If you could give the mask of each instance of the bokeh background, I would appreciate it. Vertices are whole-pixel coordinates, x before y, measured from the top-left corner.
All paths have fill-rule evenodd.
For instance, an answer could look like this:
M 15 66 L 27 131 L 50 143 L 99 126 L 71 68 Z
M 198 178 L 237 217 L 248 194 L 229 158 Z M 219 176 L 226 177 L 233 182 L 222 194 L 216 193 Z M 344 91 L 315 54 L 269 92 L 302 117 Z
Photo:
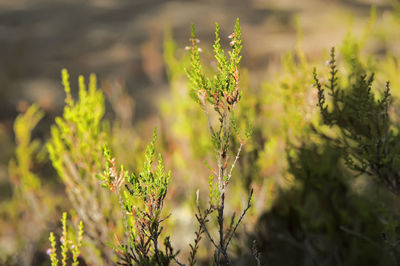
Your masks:
M 13 199 L 15 185 L 9 175 L 9 160 L 15 156 L 14 122 L 18 114 L 27 110 L 29 104 L 36 103 L 44 112 L 44 117 L 33 131 L 33 137 L 44 143 L 50 138 L 50 128 L 56 116 L 62 115 L 65 97 L 60 74 L 61 68 L 68 68 L 71 78 L 71 87 L 76 88 L 79 73 L 85 76 L 95 72 L 106 95 L 106 119 L 119 121 L 120 130 L 116 130 L 113 142 L 119 158 L 133 170 L 138 170 L 139 157 L 150 138 L 153 126 L 161 128 L 161 152 L 165 154 L 168 167 L 176 174 L 176 183 L 172 180 L 169 198 L 173 215 L 169 231 L 175 244 L 183 250 L 181 256 L 186 257 L 185 245 L 194 237 L 193 201 L 196 187 L 207 189 L 207 171 L 202 158 L 212 159 L 208 142 L 200 138 L 207 133 L 205 125 L 187 126 L 191 118 L 180 118 L 187 114 L 201 115 L 201 110 L 186 94 L 187 83 L 183 69 L 185 65 L 185 46 L 189 44 L 190 26 L 194 22 L 205 62 L 211 68 L 212 43 L 214 39 L 215 22 L 220 22 L 224 46 L 228 46 L 228 36 L 233 28 L 236 18 L 240 18 L 244 43 L 242 67 L 242 76 L 249 101 L 245 105 L 253 116 L 257 129 L 237 174 L 239 180 L 233 190 L 232 209 L 240 210 L 250 186 L 256 187 L 255 204 L 233 253 L 238 254 L 238 265 L 245 258 L 253 236 L 257 235 L 265 261 L 271 260 L 272 265 L 322 265 L 321 254 L 335 255 L 342 248 L 367 251 L 348 255 L 352 259 L 347 261 L 338 255 L 342 264 L 328 260 L 327 265 L 355 265 L 361 255 L 374 249 L 364 244 L 344 243 L 336 239 L 335 233 L 313 231 L 309 234 L 330 235 L 336 246 L 330 251 L 320 251 L 328 246 L 322 243 L 314 252 L 304 240 L 288 240 L 284 237 L 269 238 L 254 230 L 254 226 L 265 216 L 274 230 L 288 221 L 289 232 L 297 222 L 291 215 L 303 215 L 293 211 L 279 200 L 282 186 L 286 190 L 294 175 L 288 169 L 292 166 L 286 160 L 288 143 L 300 144 L 300 136 L 307 123 L 312 123 L 317 110 L 313 110 L 316 98 L 312 91 L 312 67 L 316 65 L 323 70 L 331 47 L 345 47 L 337 50 L 343 53 L 359 52 L 360 56 L 373 55 L 371 70 L 383 69 L 376 61 L 385 61 L 389 54 L 396 62 L 392 70 L 378 72 L 378 83 L 398 75 L 398 60 L 400 52 L 400 27 L 399 2 L 390 0 L 228 0 L 223 1 L 99 0 L 20 0 L 0 2 L 0 197 L 2 211 L 0 232 L 0 265 L 49 265 L 46 253 L 48 232 L 57 230 L 61 210 L 70 210 L 67 201 L 58 201 L 48 217 L 42 220 L 43 226 L 27 259 L 22 259 L 27 251 L 23 247 L 24 230 L 15 228 L 22 215 L 9 216 L 7 204 Z M 47 158 L 38 163 L 33 163 L 31 167 L 54 197 L 66 198 L 63 185 Z M 285 244 L 296 251 L 291 255 L 303 264 L 278 259 L 286 249 L 279 247 Z M 366 258 L 361 265 L 385 265 L 386 260 L 378 261 L 375 257 L 368 263 Z M 170 71 L 176 67 L 170 56 L 174 56 L 182 62 L 180 71 Z M 357 44 L 360 49 L 346 50 L 346 42 Z M 278 247 L 261 240 L 267 238 L 279 241 Z M 207 265 L 207 247 L 200 254 Z M 394 83 L 394 96 L 400 93 L 396 79 Z M 297 111 L 301 112 L 285 119 L 281 116 Z M 192 177 L 198 173 L 205 173 L 203 182 L 200 177 Z M 365 214 L 359 223 L 372 218 Z M 397 206 L 391 197 L 385 194 L 393 206 Z M 182 199 L 188 204 L 178 205 Z M 257 164 L 256 170 L 251 170 L 253 164 Z M 193 141 L 198 136 L 199 144 Z
M 166 29 L 171 29 L 180 49 L 188 44 L 191 22 L 196 25 L 200 39 L 211 41 L 214 35 L 215 22 L 220 22 L 223 36 L 228 35 L 233 23 L 238 16 L 241 20 L 245 45 L 242 65 L 249 69 L 251 81 L 255 85 L 266 79 L 269 69 L 276 68 L 282 54 L 295 48 L 297 37 L 295 20 L 299 19 L 304 36 L 303 41 L 303 48 L 306 54 L 313 57 L 341 42 L 351 26 L 354 31 L 359 31 L 369 18 L 371 5 L 376 6 L 379 14 L 383 16 L 392 9 L 391 1 L 378 0 L 342 1 L 320 1 L 316 0 L 296 1 L 260 1 L 110 1 L 105 0 L 81 1 L 1 1 L 1 64 L 1 120 L 14 120 L 16 112 L 16 107 L 20 101 L 38 102 L 44 108 L 50 112 L 60 112 L 64 96 L 60 83 L 60 68 L 68 68 L 72 75 L 96 73 L 101 80 L 119 79 L 124 81 L 129 92 L 136 100 L 136 117 L 140 119 L 155 111 L 153 99 L 169 93 L 162 54 L 163 38 Z

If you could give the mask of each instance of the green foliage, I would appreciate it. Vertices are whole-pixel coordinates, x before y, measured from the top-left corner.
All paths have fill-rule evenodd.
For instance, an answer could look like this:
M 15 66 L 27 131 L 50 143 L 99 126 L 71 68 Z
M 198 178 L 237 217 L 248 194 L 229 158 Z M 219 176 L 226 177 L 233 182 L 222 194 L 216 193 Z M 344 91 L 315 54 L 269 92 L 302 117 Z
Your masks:
M 111 265 L 118 258 L 121 265 L 166 265 L 179 262 L 168 235 L 180 240 L 187 234 L 177 222 L 175 231 L 170 225 L 177 221 L 191 223 L 187 213 L 180 212 L 190 205 L 188 195 L 198 186 L 195 218 L 198 226 L 189 250 L 182 253 L 190 265 L 213 263 L 217 265 L 249 263 L 253 256 L 258 264 L 267 263 L 274 265 L 395 265 L 400 255 L 398 244 L 398 198 L 385 191 L 385 187 L 376 186 L 364 174 L 376 176 L 395 194 L 399 196 L 398 117 L 396 98 L 400 82 L 398 60 L 395 53 L 388 52 L 398 31 L 393 14 L 387 15 L 389 22 L 380 26 L 379 43 L 376 54 L 364 54 L 363 50 L 371 36 L 377 37 L 374 11 L 361 39 L 349 32 L 340 48 L 344 65 L 339 74 L 333 50 L 327 68 L 322 68 L 323 76 L 329 71 L 327 82 L 320 81 L 302 50 L 299 42 L 295 50 L 282 56 L 281 71 L 260 87 L 248 88 L 248 72 L 240 67 L 242 46 L 239 20 L 230 36 L 230 51 L 226 54 L 217 23 L 213 51 L 215 63 L 206 67 L 199 60 L 204 58 L 193 28 L 188 55 L 178 56 L 181 51 L 168 34 L 164 46 L 164 54 L 172 96 L 162 104 L 162 146 L 167 148 L 165 160 L 155 152 L 156 131 L 142 158 L 138 155 L 139 139 L 130 137 L 142 127 L 131 125 L 133 101 L 121 90 L 105 89 L 117 118 L 109 125 L 104 123 L 105 102 L 102 92 L 97 89 L 96 78 L 92 75 L 87 89 L 83 77 L 79 77 L 79 92 L 74 100 L 67 70 L 62 70 L 62 81 L 66 95 L 64 112 L 52 128 L 51 139 L 47 146 L 52 162 L 65 186 L 73 216 L 77 214 L 85 224 L 85 248 L 82 255 L 80 249 L 83 236 L 83 224 L 77 236 L 66 227 L 66 213 L 63 217 L 62 241 L 58 255 L 56 237 L 51 232 L 49 253 L 52 265 L 78 264 L 78 259 L 94 265 Z M 48 222 L 44 217 L 49 212 L 42 205 L 53 207 L 45 197 L 47 184 L 39 179 L 36 164 L 43 159 L 39 142 L 31 140 L 31 132 L 43 115 L 34 105 L 15 121 L 15 133 L 17 145 L 16 156 L 10 163 L 9 170 L 13 182 L 14 200 L 7 209 L 21 239 L 30 239 L 17 244 L 18 253 L 34 254 L 33 245 L 40 249 L 39 241 L 40 233 Z M 252 232 L 250 242 L 255 243 L 249 259 L 245 254 L 248 246 L 238 228 L 246 214 Z M 252 203 L 252 189 L 246 202 L 239 196 L 249 190 L 256 183 L 257 198 Z M 163 164 L 173 169 L 175 183 L 179 183 L 178 189 L 169 184 L 171 175 Z M 113 232 L 116 239 L 115 254 L 108 247 Z M 117 167 L 110 149 L 125 166 Z M 27 225 L 38 230 L 36 235 L 26 232 Z M 205 235 L 208 243 L 202 251 L 200 244 Z M 178 218 L 166 220 L 171 209 Z M 16 264 L 32 263 L 32 258 L 26 261 L 17 260 Z M 202 108 L 189 101 L 190 94 Z M 238 207 L 245 204 L 244 210 L 237 216 Z M 391 87 L 383 82 L 391 78 Z M 311 86 L 313 78 L 318 91 Z M 389 23 L 390 30 L 381 30 Z M 252 230 L 256 216 L 259 221 Z M 362 175 L 351 179 L 355 172 Z M 111 142 L 111 148 L 101 149 Z M 101 189 L 101 184 L 113 192 Z M 247 152 L 241 153 L 245 143 Z M 214 251 L 214 257 L 205 256 Z
M 312 69 L 299 48 L 295 53 L 285 57 L 283 75 L 273 80 L 268 86 L 269 97 L 258 97 L 262 99 L 269 99 L 268 105 L 263 101 L 263 106 L 270 106 L 271 114 L 268 119 L 264 119 L 263 128 L 269 128 L 270 143 L 283 138 L 290 142 L 284 146 L 288 155 L 291 189 L 281 191 L 277 196 L 271 210 L 260 217 L 253 236 L 257 239 L 257 245 L 263 256 L 271 265 L 371 265 L 397 265 L 398 257 L 398 246 L 393 240 L 397 234 L 389 234 L 394 230 L 384 230 L 385 227 L 395 228 L 398 224 L 392 216 L 397 210 L 398 201 L 376 186 L 365 175 L 353 180 L 354 170 L 346 169 L 342 163 L 346 150 L 341 140 L 341 130 L 337 124 L 329 128 L 320 124 L 315 111 L 330 113 L 334 109 L 332 95 L 323 94 L 328 98 L 315 97 L 312 88 L 308 84 L 312 83 Z M 368 31 L 374 27 L 369 23 L 361 40 L 349 33 L 341 48 L 347 52 L 343 57 L 346 64 L 341 70 L 341 78 L 333 79 L 331 74 L 327 86 L 320 85 L 330 94 L 331 81 L 343 91 L 347 104 L 347 111 L 351 110 L 355 127 L 367 123 L 356 120 L 354 114 L 367 117 L 376 111 L 387 96 L 387 88 L 381 80 L 389 75 L 394 81 L 398 80 L 396 69 L 395 57 L 389 54 L 386 58 L 369 54 L 365 55 L 362 49 L 364 44 L 373 33 Z M 282 165 L 285 170 L 284 160 L 276 156 L 282 147 L 270 145 L 268 157 L 262 154 L 263 164 L 275 158 L 279 160 L 272 165 Z M 368 86 L 368 78 L 365 74 L 372 70 L 377 71 L 377 89 Z M 329 106 L 322 111 L 312 107 L 319 98 L 325 108 L 329 100 Z M 385 114 L 382 121 L 370 127 L 372 131 L 385 122 Z M 390 127 L 395 135 L 398 127 L 390 120 Z M 372 91 L 382 93 L 381 99 L 377 100 Z M 389 107 L 390 119 L 398 115 Z M 343 119 L 349 119 L 348 113 L 342 112 Z M 330 67 L 336 63 L 332 59 L 327 62 Z M 334 72 L 338 78 L 337 69 L 329 68 L 330 72 Z M 385 231 L 386 241 L 380 235 Z M 365 101 L 369 107 L 361 108 Z M 343 104 L 339 103 L 339 110 L 343 110 Z M 276 176 L 285 176 L 283 171 Z M 286 260 L 281 254 L 291 259 Z M 393 89 L 390 94 L 397 92 Z M 365 83 L 357 87 L 358 83 Z M 368 122 L 372 124 L 375 120 Z
M 209 196 L 208 194 L 209 202 L 210 206 L 217 206 L 219 197 L 220 197 L 220 192 L 218 189 L 217 185 L 214 181 L 214 176 L 212 175 L 210 175 L 209 180 Z
M 69 82 L 69 75 L 66 69 L 62 69 L 62 81 L 66 95 L 66 105 L 64 109 L 63 118 L 56 118 L 56 126 L 53 126 L 51 132 L 52 138 L 48 145 L 48 150 L 53 164 L 63 181 L 67 183 L 72 182 L 65 172 L 65 163 L 63 158 L 65 151 L 69 151 L 70 161 L 79 162 L 79 167 L 86 170 L 90 173 L 94 167 L 101 168 L 102 163 L 101 158 L 97 155 L 102 153 L 102 149 L 105 136 L 101 131 L 101 120 L 104 114 L 104 98 L 102 93 L 97 88 L 96 76 L 92 74 L 89 83 L 89 88 L 87 91 L 83 76 L 79 76 L 79 100 L 75 103 L 71 95 L 71 90 Z M 84 176 L 80 172 L 78 176 Z
M 199 55 L 200 51 L 198 45 L 198 39 L 195 38 L 194 26 L 192 26 L 192 33 L 190 53 L 191 67 L 186 72 L 191 86 L 192 94 L 198 102 L 200 102 L 203 108 L 206 102 L 209 102 L 219 114 L 221 118 L 231 112 L 238 101 L 239 101 L 241 93 L 239 90 L 239 66 L 241 58 L 240 53 L 242 49 L 241 32 L 239 21 L 237 19 L 234 32 L 229 36 L 232 40 L 230 44 L 233 50 L 229 52 L 229 61 L 225 54 L 225 51 L 221 49 L 219 34 L 219 25 L 216 23 L 216 30 L 215 34 L 216 38 L 214 45 L 214 55 L 217 63 L 218 72 L 211 81 L 203 73 Z M 219 143 L 219 139 L 215 134 L 214 128 L 210 127 L 210 129 L 213 135 L 214 144 L 216 149 L 220 148 L 222 143 Z
M 239 66 L 241 58 L 240 53 L 242 49 L 241 30 L 238 18 L 233 32 L 229 37 L 233 41 L 229 42 L 232 49 L 228 53 L 229 57 L 226 56 L 225 52 L 221 47 L 219 33 L 220 29 L 218 23 L 216 26 L 214 49 L 214 54 L 217 64 L 217 72 L 212 79 L 206 77 L 203 72 L 199 54 L 200 50 L 198 46 L 199 41 L 195 37 L 194 25 L 192 25 L 191 47 L 189 49 L 191 63 L 191 67 L 186 70 L 191 90 L 191 93 L 200 104 L 208 120 L 208 126 L 217 159 L 217 169 L 209 179 L 209 207 L 202 213 L 199 203 L 199 197 L 197 194 L 197 206 L 198 210 L 196 217 L 200 225 L 199 229 L 196 233 L 195 243 L 191 246 L 191 254 L 196 254 L 197 247 L 199 236 L 204 232 L 215 248 L 214 253 L 214 263 L 218 265 L 230 263 L 230 259 L 227 251 L 231 240 L 248 209 L 250 208 L 253 191 L 251 190 L 247 205 L 237 221 L 233 219 L 229 227 L 225 228 L 224 220 L 225 198 L 228 185 L 231 179 L 233 170 L 240 154 L 244 141 L 239 139 L 240 143 L 237 153 L 228 169 L 230 145 L 233 134 L 238 133 L 238 129 L 234 115 L 235 108 L 240 99 L 242 93 L 239 87 Z M 217 210 L 218 234 L 218 238 L 214 239 L 207 228 L 208 216 Z M 213 125 L 212 118 L 208 111 L 208 105 L 211 105 L 217 118 L 217 125 Z M 215 184 L 213 175 L 217 176 Z M 190 257 L 189 261 L 190 263 L 194 260 Z
M 101 91 L 97 89 L 96 75 L 91 74 L 87 90 L 83 76 L 79 76 L 79 99 L 76 101 L 72 98 L 68 72 L 63 68 L 62 73 L 62 81 L 66 95 L 63 117 L 56 117 L 56 124 L 51 129 L 51 138 L 47 145 L 48 152 L 53 165 L 66 187 L 67 195 L 73 207 L 80 218 L 86 225 L 86 231 L 89 238 L 101 252 L 102 259 L 108 263 L 112 262 L 112 254 L 108 249 L 106 242 L 109 237 L 109 222 L 118 221 L 118 215 L 115 211 L 112 204 L 116 200 L 102 190 L 96 177 L 105 161 L 102 148 L 106 141 L 107 135 L 102 125 L 102 118 L 104 114 L 104 97 Z
M 158 154 L 158 162 L 157 169 L 155 173 L 152 172 L 152 166 L 154 158 L 155 152 L 155 144 L 157 137 L 156 130 L 154 130 L 153 139 L 146 149 L 145 156 L 145 160 L 144 165 L 142 171 L 137 177 L 134 175 L 130 176 L 127 181 L 129 185 L 127 188 L 129 192 L 129 196 L 125 192 L 125 196 L 128 198 L 132 196 L 136 198 L 140 198 L 144 202 L 148 201 L 148 199 L 157 203 L 155 207 L 157 211 L 160 210 L 167 191 L 171 174 L 169 171 L 166 175 L 164 168 L 163 162 L 161 154 Z M 133 212 L 133 206 L 126 205 L 125 207 L 128 212 Z
M 16 257 L 17 263 L 28 265 L 34 256 L 35 250 L 35 246 L 39 244 L 42 235 L 45 230 L 45 222 L 53 211 L 58 200 L 57 196 L 48 191 L 46 186 L 42 186 L 41 178 L 38 174 L 40 168 L 44 163 L 46 159 L 42 144 L 36 139 L 32 139 L 32 133 L 45 114 L 36 104 L 29 106 L 26 111 L 18 116 L 14 123 L 14 130 L 16 146 L 14 158 L 10 159 L 8 167 L 8 172 L 13 190 L 12 199 L 8 202 L 2 202 L 0 210 L 1 218 L 8 222 L 11 227 L 0 234 L 2 237 L 6 235 L 7 231 L 13 234 L 15 241 L 14 245 L 8 245 L 11 249 L 20 251 Z M 0 257 L 0 264 L 2 263 Z M 3 252 L 0 252 L 0 256 Z
M 155 143 L 157 139 L 156 129 L 154 129 L 153 138 L 146 149 L 144 165 L 141 171 L 138 175 L 133 174 L 129 175 L 122 165 L 120 171 L 118 175 L 116 166 L 115 159 L 111 157 L 109 149 L 105 148 L 105 155 L 107 159 L 106 169 L 100 179 L 104 181 L 104 185 L 119 196 L 120 200 L 120 204 L 125 215 L 125 243 L 121 243 L 117 237 L 118 246 L 114 248 L 119 255 L 121 265 L 168 265 L 174 260 L 178 253 L 174 253 L 168 236 L 164 238 L 164 252 L 160 247 L 159 238 L 163 229 L 161 223 L 170 216 L 162 217 L 162 211 L 171 176 L 171 172 L 166 173 L 161 154 L 158 154 L 158 166 L 153 170 L 153 165 L 155 154 Z M 121 186 L 125 183 L 124 187 Z
M 78 257 L 80 256 L 82 244 L 84 230 L 82 220 L 79 224 L 78 234 L 75 240 L 71 238 L 67 228 L 67 214 L 65 211 L 62 216 L 61 222 L 62 226 L 62 235 L 60 239 L 61 245 L 61 265 L 66 266 L 68 261 L 68 257 L 69 253 L 72 253 L 72 261 L 71 266 L 78 266 L 79 264 Z M 57 254 L 56 239 L 53 232 L 51 232 L 49 238 L 51 246 L 47 251 L 47 252 L 50 257 L 52 266 L 58 266 L 59 264 L 58 256 Z
M 14 129 L 16 142 L 17 146 L 15 151 L 16 155 L 15 159 L 10 160 L 9 167 L 9 172 L 11 177 L 14 178 L 13 182 L 19 185 L 15 188 L 21 191 L 16 193 L 23 193 L 28 190 L 35 191 L 39 191 L 41 186 L 39 177 L 32 172 L 31 169 L 33 163 L 32 160 L 36 155 L 41 144 L 36 140 L 31 141 L 31 133 L 41 119 L 43 118 L 44 114 L 37 105 L 31 105 L 24 114 L 17 117 L 14 123 Z
M 325 124 L 332 126 L 337 126 L 340 133 L 336 143 L 341 147 L 345 157 L 347 166 L 360 173 L 365 173 L 376 176 L 394 193 L 400 195 L 399 178 L 399 157 L 398 153 L 399 147 L 399 136 L 395 134 L 391 128 L 396 126 L 391 123 L 388 111 L 392 100 L 391 96 L 389 83 L 387 83 L 381 99 L 376 100 L 374 95 L 371 90 L 374 79 L 374 75 L 367 76 L 365 75 L 360 76 L 354 83 L 350 83 L 349 88 L 341 88 L 338 83 L 338 75 L 336 67 L 335 53 L 333 48 L 331 54 L 330 66 L 331 74 L 327 85 L 323 86 L 314 71 L 315 84 L 318 90 L 318 105 Z M 331 97 L 332 107 L 328 108 L 324 92 L 327 88 Z
M 273 211 L 277 217 L 285 217 L 285 221 L 277 228 L 270 228 L 272 236 L 270 241 L 276 241 L 286 249 L 293 245 L 300 247 L 308 247 L 300 250 L 299 254 L 309 253 L 305 255 L 315 263 L 320 265 L 323 261 L 327 265 L 355 265 L 372 263 L 376 265 L 392 265 L 393 261 L 389 252 L 383 248 L 383 240 L 378 236 L 383 228 L 382 223 L 376 215 L 379 208 L 375 196 L 369 192 L 362 193 L 355 191 L 350 172 L 342 163 L 342 152 L 329 140 L 318 141 L 307 140 L 302 145 L 296 148 L 296 154 L 292 155 L 288 154 L 289 171 L 295 178 L 295 185 L 291 190 L 281 194 Z M 287 250 L 293 254 L 289 257 L 301 256 L 295 252 Z M 256 237 L 262 243 L 262 237 Z M 380 252 L 374 252 L 379 247 Z M 282 234 L 279 240 L 278 234 Z
M 257 207 L 250 210 L 255 217 L 271 207 L 281 187 L 287 188 L 292 182 L 286 170 L 288 162 L 279 155 L 286 151 L 288 141 L 298 141 L 302 135 L 311 132 L 310 122 L 315 123 L 318 114 L 315 109 L 313 88 L 309 85 L 312 81 L 311 71 L 312 67 L 303 53 L 300 42 L 295 52 L 289 52 L 282 58 L 283 70 L 270 81 L 264 83 L 262 89 L 248 88 L 248 75 L 245 69 L 241 69 L 240 87 L 245 97 L 240 97 L 240 104 L 235 107 L 235 113 L 231 117 L 230 127 L 232 131 L 228 153 L 236 153 L 242 142 L 246 141 L 246 153 L 241 153 L 233 172 L 239 174 L 240 178 L 231 180 L 230 191 L 238 195 L 248 190 L 251 183 L 256 184 L 260 191 L 261 196 L 254 199 L 254 203 Z M 183 172 L 185 177 L 192 174 L 196 159 L 188 165 L 184 165 L 189 161 L 185 158 L 191 155 L 199 159 L 210 154 L 202 151 L 211 150 L 211 145 L 203 145 L 205 136 L 209 130 L 204 126 L 206 122 L 203 115 L 199 117 L 200 108 L 192 105 L 187 100 L 186 94 L 183 90 L 184 85 L 179 76 L 179 67 L 185 65 L 186 57 L 177 62 L 180 50 L 171 50 L 165 48 L 167 69 L 174 68 L 174 78 L 169 80 L 173 97 L 172 103 L 166 102 L 162 107 L 173 106 L 173 112 L 164 113 L 166 109 L 162 108 L 162 113 L 166 118 L 165 125 L 170 126 L 172 122 L 178 126 L 168 133 L 170 138 L 175 137 L 170 145 L 175 158 L 183 155 L 183 163 L 175 163 L 174 173 Z M 211 166 L 207 166 L 213 177 L 214 184 L 209 184 L 209 199 L 213 199 L 212 205 L 217 206 L 218 200 L 211 194 L 218 195 L 218 171 Z M 234 206 L 242 204 L 239 197 L 227 197 L 227 201 Z M 218 120 L 218 113 L 209 112 L 208 116 L 213 124 Z M 193 140 L 188 144 L 180 142 L 185 138 Z M 210 69 L 202 67 L 203 73 L 209 73 Z M 175 57 L 170 55 L 175 51 Z M 203 174 L 210 176 L 210 172 Z M 190 52 L 193 48 L 187 47 Z M 191 150 L 188 155 L 188 146 Z M 193 83 L 191 92 L 193 96 Z M 199 45 L 198 39 L 195 44 Z
M 233 50 L 229 52 L 229 61 L 225 55 L 225 52 L 221 49 L 219 34 L 219 25 L 216 23 L 216 40 L 214 44 L 214 53 L 218 68 L 218 72 L 211 81 L 203 74 L 199 56 L 199 49 L 197 45 L 198 41 L 195 37 L 194 26 L 192 26 L 192 33 L 190 54 L 191 60 L 191 67 L 187 71 L 188 76 L 193 94 L 200 103 L 208 119 L 208 124 L 214 146 L 220 158 L 218 163 L 223 171 L 218 173 L 219 190 L 221 190 L 225 185 L 222 181 L 226 174 L 223 170 L 226 170 L 228 157 L 227 155 L 231 134 L 232 124 L 235 130 L 235 121 L 233 113 L 236 103 L 239 101 L 241 93 L 239 89 L 239 65 L 241 57 L 240 53 L 242 49 L 241 40 L 241 36 L 239 20 L 237 20 L 234 33 L 230 36 L 232 40 L 231 44 Z M 207 110 L 206 102 L 209 102 L 218 115 L 219 126 L 216 129 L 212 124 L 211 118 Z
M 49 254 L 51 261 L 52 266 L 57 266 L 59 261 L 58 260 L 56 250 L 56 242 L 55 237 L 53 232 L 51 232 L 49 238 L 49 240 L 51 244 L 51 251 L 50 249 Z

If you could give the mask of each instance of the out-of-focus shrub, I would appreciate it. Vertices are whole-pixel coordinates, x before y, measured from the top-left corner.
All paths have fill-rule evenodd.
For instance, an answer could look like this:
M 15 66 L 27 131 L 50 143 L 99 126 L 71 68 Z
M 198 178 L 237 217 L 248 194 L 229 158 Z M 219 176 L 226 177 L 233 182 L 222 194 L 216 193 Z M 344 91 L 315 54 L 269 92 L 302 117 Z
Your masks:
M 15 157 L 10 160 L 9 165 L 9 175 L 13 190 L 12 200 L 2 203 L 1 216 L 3 222 L 8 222 L 1 226 L 5 229 L 1 231 L 0 237 L 6 239 L 9 237 L 14 238 L 7 243 L 7 247 L 1 247 L 0 250 L 8 251 L 8 254 L 0 254 L 0 256 L 9 256 L 14 253 L 15 257 L 3 263 L 12 264 L 30 265 L 32 263 L 40 245 L 42 236 L 46 229 L 46 222 L 51 216 L 58 201 L 57 197 L 50 192 L 48 187 L 42 184 L 41 178 L 37 174 L 37 167 L 43 164 L 46 159 L 42 144 L 37 140 L 32 140 L 32 132 L 44 115 L 37 105 L 32 105 L 27 109 L 25 113 L 19 115 L 14 122 L 14 129 L 16 145 L 15 153 Z
M 102 92 L 97 89 L 96 75 L 91 75 L 87 89 L 83 76 L 79 76 L 79 97 L 76 101 L 72 98 L 68 72 L 64 69 L 62 73 L 62 79 L 66 96 L 63 116 L 56 118 L 56 124 L 51 129 L 51 138 L 47 145 L 51 161 L 58 174 L 65 185 L 68 198 L 73 208 L 85 225 L 85 229 L 88 242 L 92 244 L 95 251 L 91 251 L 90 260 L 97 264 L 102 260 L 107 264 L 113 262 L 113 251 L 108 247 L 107 243 L 112 236 L 112 229 L 118 226 L 120 214 L 114 206 L 118 204 L 117 198 L 103 190 L 96 176 L 101 173 L 105 160 L 103 153 L 103 147 L 109 137 L 109 133 L 102 121 L 104 113 L 104 97 Z M 96 258 L 97 251 L 101 258 Z

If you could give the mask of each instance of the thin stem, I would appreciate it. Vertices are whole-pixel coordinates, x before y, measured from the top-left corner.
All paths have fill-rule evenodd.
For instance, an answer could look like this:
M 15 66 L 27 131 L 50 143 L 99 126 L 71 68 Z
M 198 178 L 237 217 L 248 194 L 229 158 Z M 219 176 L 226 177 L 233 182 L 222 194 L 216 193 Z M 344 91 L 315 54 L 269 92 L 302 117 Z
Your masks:
M 197 215 L 196 214 L 196 218 L 199 223 L 199 227 L 197 232 L 195 232 L 196 237 L 194 241 L 194 246 L 190 245 L 191 249 L 189 260 L 189 265 L 193 266 L 196 262 L 196 254 L 199 247 L 200 239 L 201 241 L 201 236 L 205 231 L 202 225 L 202 221 L 200 217 Z M 207 220 L 208 215 L 212 212 L 212 209 L 208 208 L 205 212 L 204 217 L 204 222 L 208 221 Z
M 197 191 L 197 198 L 196 203 L 198 211 L 198 212 L 200 219 L 199 223 L 202 225 L 205 232 L 209 239 L 216 249 L 218 249 L 218 247 L 214 240 L 211 236 L 207 228 L 205 223 L 206 221 L 201 214 L 201 212 L 199 204 L 198 193 L 200 191 Z M 211 214 L 211 211 L 210 212 Z
M 218 214 L 219 232 L 219 241 L 218 254 L 221 253 L 223 253 L 224 257 L 228 258 L 224 251 L 224 216 L 223 218 L 224 212 L 224 206 L 225 196 L 225 192 L 222 192 L 221 195 L 221 204 L 218 209 Z M 218 258 L 219 260 L 219 255 Z
M 243 219 L 246 213 L 251 206 L 251 201 L 253 194 L 253 189 L 251 189 L 247 204 L 247 206 L 243 211 L 234 228 L 229 236 L 225 246 L 225 249 L 227 249 L 230 242 L 237 229 L 239 225 Z
M 242 149 L 243 145 L 243 143 L 240 143 L 240 145 L 237 153 L 233 163 L 232 163 L 230 171 L 227 179 L 227 183 L 229 183 L 230 179 L 231 179 L 233 170 L 236 164 Z

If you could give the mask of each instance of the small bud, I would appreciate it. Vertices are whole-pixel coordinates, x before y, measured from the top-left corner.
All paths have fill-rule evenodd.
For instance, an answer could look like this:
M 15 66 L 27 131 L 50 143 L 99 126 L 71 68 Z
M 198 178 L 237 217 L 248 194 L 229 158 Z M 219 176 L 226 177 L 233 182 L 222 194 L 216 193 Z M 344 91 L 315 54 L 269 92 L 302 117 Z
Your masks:
M 53 249 L 52 248 L 48 248 L 46 251 L 46 254 L 50 256 L 53 252 Z
M 230 46 L 234 46 L 235 45 L 235 41 L 231 41 L 230 44 Z
M 202 48 L 198 48 L 198 51 L 201 52 L 203 51 Z
M 326 66 L 328 66 L 329 67 L 331 63 L 331 61 L 329 60 L 326 61 Z
M 71 249 L 75 249 L 75 245 L 73 245 L 75 244 L 71 245 Z
M 198 39 L 196 39 L 196 43 L 200 43 L 200 40 Z
M 232 39 L 234 35 L 234 33 L 231 34 L 227 37 L 230 39 Z
M 191 48 L 188 46 L 186 46 L 185 49 L 187 51 Z

